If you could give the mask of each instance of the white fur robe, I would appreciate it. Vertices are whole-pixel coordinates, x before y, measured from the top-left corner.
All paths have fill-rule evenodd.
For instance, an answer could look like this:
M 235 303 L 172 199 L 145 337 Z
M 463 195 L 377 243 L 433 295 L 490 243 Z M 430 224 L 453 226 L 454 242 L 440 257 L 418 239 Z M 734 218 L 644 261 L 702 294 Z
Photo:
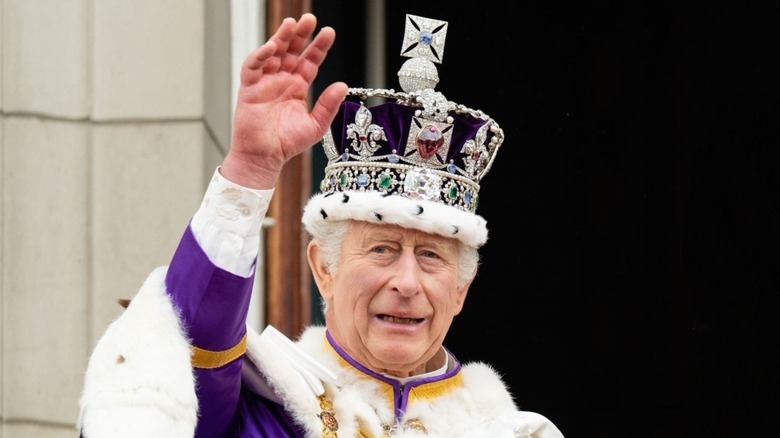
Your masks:
M 190 344 L 164 287 L 165 268 L 158 268 L 149 277 L 124 313 L 110 325 L 96 346 L 89 362 L 80 407 L 79 425 L 84 438 L 163 437 L 192 437 L 195 431 L 198 403 L 190 360 Z M 310 327 L 301 337 L 296 346 L 286 350 L 266 335 L 259 335 L 249 328 L 244 367 L 244 388 L 282 403 L 295 420 L 307 430 L 306 437 L 322 437 L 322 423 L 317 415 L 322 411 L 316 396 L 324 387 L 338 419 L 338 437 L 382 437 L 382 425 L 394 423 L 394 413 L 382 383 L 365 375 L 343 361 L 326 342 L 323 327 Z M 535 413 L 518 410 L 501 378 L 489 365 L 472 362 L 462 367 L 462 385 L 424 402 L 410 403 L 404 418 L 416 418 L 427 428 L 428 434 L 401 427 L 396 428 L 393 437 L 532 438 L 562 438 L 560 431 L 544 417 Z M 311 359 L 319 365 L 314 367 L 307 365 Z

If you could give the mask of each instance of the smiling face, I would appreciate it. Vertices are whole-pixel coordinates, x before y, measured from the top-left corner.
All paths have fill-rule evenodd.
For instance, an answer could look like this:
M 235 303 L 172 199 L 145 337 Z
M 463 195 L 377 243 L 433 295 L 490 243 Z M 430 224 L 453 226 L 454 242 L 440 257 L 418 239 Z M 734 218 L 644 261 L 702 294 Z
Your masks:
M 470 281 L 459 287 L 458 280 L 459 246 L 456 240 L 390 225 L 380 225 L 354 221 L 349 227 L 342 242 L 337 272 L 331 274 L 314 240 L 309 246 L 309 261 L 320 293 L 329 304 L 325 317 L 327 327 L 334 339 L 349 355 L 374 371 L 403 377 L 428 371 L 443 364 L 438 362 L 426 368 L 427 363 L 438 353 L 454 317 L 461 311 Z

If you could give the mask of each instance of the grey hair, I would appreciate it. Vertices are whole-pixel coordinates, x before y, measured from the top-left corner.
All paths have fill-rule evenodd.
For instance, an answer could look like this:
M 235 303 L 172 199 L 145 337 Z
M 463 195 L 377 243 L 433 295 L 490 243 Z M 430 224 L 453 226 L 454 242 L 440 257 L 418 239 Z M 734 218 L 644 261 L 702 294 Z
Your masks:
M 311 236 L 321 253 L 328 271 L 332 274 L 337 273 L 343 239 L 353 221 L 349 220 L 339 220 L 331 221 L 321 220 L 312 225 L 309 230 Z M 475 274 L 480 262 L 480 254 L 477 248 L 458 241 L 458 252 L 459 256 L 458 271 L 458 286 L 462 287 L 470 281 Z M 323 314 L 327 311 L 328 303 L 322 300 L 322 308 Z

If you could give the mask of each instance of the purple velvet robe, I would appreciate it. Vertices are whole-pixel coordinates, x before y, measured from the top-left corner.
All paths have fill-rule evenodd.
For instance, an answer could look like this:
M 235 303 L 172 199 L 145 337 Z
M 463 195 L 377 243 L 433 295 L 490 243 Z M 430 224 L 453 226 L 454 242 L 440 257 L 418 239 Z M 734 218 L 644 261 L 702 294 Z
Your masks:
M 226 350 L 238 344 L 246 333 L 246 319 L 254 277 L 243 278 L 216 267 L 201 249 L 188 226 L 171 262 L 166 279 L 166 288 L 179 312 L 193 345 L 199 348 L 214 351 Z M 238 359 L 221 367 L 213 369 L 195 369 L 196 391 L 199 402 L 198 424 L 196 428 L 196 437 L 267 437 L 271 438 L 298 437 L 303 435 L 283 407 L 250 391 L 242 390 L 241 377 L 242 360 Z

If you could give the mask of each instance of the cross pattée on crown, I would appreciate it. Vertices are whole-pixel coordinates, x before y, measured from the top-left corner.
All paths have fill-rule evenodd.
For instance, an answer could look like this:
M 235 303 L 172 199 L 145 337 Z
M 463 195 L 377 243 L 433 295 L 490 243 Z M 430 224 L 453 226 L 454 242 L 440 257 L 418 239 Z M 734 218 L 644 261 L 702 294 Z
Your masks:
M 438 20 L 407 14 L 403 43 L 400 55 L 412 58 L 423 58 L 438 63 L 443 62 L 444 48 L 447 31 L 448 23 L 445 21 Z

